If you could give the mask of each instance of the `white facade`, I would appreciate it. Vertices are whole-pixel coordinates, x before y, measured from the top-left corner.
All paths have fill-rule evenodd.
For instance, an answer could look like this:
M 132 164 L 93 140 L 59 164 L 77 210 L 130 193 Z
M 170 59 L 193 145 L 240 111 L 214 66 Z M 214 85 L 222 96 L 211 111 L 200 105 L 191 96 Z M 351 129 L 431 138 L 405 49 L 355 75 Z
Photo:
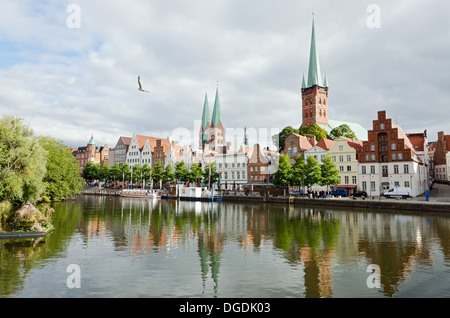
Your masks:
M 450 181 L 450 152 L 447 152 L 446 157 L 446 164 L 438 165 L 437 165 L 434 167 L 435 177 L 436 180 L 441 180 Z
M 247 183 L 247 172 L 248 154 L 245 152 L 239 152 L 241 153 L 221 154 L 217 154 L 213 156 L 209 156 L 202 158 L 202 166 L 205 167 L 207 163 L 215 162 L 217 172 L 221 173 L 220 184 L 221 182 L 221 189 L 234 190 L 234 189 L 239 190 L 243 189 L 243 185 Z
M 367 192 L 369 196 L 379 196 L 382 191 L 395 187 L 407 187 L 411 188 L 413 198 L 425 192 L 427 182 L 426 181 L 427 177 L 426 166 L 415 161 L 399 161 L 397 162 L 386 162 L 380 163 L 376 162 L 372 163 L 360 163 L 359 166 L 358 186 L 360 190 Z
M 139 146 L 139 143 L 136 135 L 133 135 L 129 146 L 126 155 L 126 162 L 130 167 L 130 168 L 136 165 L 144 166 L 147 162 L 148 166 L 152 166 L 152 151 L 150 146 L 148 140 L 145 140 L 145 143 L 141 150 Z

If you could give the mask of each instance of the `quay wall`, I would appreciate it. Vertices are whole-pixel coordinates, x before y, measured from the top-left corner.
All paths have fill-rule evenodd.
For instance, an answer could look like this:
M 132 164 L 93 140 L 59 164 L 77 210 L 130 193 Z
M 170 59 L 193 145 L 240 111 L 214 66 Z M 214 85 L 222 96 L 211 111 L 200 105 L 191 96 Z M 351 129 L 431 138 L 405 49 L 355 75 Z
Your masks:
M 378 201 L 374 200 L 350 199 L 314 199 L 294 197 L 274 197 L 252 196 L 223 196 L 223 202 L 238 202 L 247 203 L 251 202 L 258 203 L 269 203 L 290 204 L 302 206 L 315 206 L 361 208 L 379 209 L 397 211 L 439 212 L 450 213 L 450 204 L 446 203 L 421 202 L 415 201 L 409 201 L 404 199 L 394 200 L 382 200 Z
M 450 213 L 450 204 L 448 203 L 417 201 L 401 199 L 366 200 L 359 198 L 354 200 L 345 198 L 341 199 L 332 198 L 328 199 L 323 198 L 317 199 L 304 198 L 300 197 L 260 196 L 230 195 L 225 195 L 221 198 L 223 202 L 259 203 L 266 203 L 289 204 L 303 206 L 341 207 L 391 210 L 392 212 L 399 211 L 434 212 L 443 213 Z M 118 196 L 120 191 L 108 189 L 91 189 L 82 192 L 85 195 L 99 195 Z M 176 197 L 169 197 L 169 199 L 176 199 Z

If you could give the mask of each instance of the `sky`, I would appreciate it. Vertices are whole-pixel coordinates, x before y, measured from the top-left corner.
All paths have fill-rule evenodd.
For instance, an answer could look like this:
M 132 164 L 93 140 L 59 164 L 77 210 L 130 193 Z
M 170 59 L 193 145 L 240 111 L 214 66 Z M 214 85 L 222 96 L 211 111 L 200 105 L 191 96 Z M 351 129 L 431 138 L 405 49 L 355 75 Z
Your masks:
M 20 117 L 31 127 L 36 135 L 51 136 L 61 140 L 70 147 L 85 146 L 92 135 L 98 145 L 114 147 L 120 136 L 144 135 L 178 140 L 183 144 L 198 145 L 198 132 L 206 92 L 212 116 L 215 92 L 219 90 L 223 125 L 229 132 L 227 140 L 247 127 L 251 143 L 270 144 L 270 136 L 288 125 L 298 129 L 301 123 L 301 83 L 303 74 L 307 74 L 313 14 L 322 76 L 326 74 L 329 87 L 329 119 L 357 122 L 369 131 L 378 111 L 382 110 L 408 133 L 427 132 L 429 141 L 436 141 L 438 130 L 450 135 L 450 2 L 445 0 L 303 0 L 209 0 L 137 0 L 129 1 L 107 0 L 50 0 L 44 1 L 22 0 L 1 0 L 0 5 L 0 114 Z M 138 91 L 137 76 L 148 93 Z

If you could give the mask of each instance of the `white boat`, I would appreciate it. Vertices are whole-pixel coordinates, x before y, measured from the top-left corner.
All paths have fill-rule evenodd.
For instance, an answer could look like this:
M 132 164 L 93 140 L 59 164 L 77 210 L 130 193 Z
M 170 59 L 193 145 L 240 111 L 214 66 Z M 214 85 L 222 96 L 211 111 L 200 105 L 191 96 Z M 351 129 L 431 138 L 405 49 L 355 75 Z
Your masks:
M 156 191 L 157 190 L 134 189 L 125 189 L 121 192 L 120 196 L 124 197 L 137 198 L 148 198 L 152 199 L 155 198 L 159 198 L 161 197 L 161 193 Z

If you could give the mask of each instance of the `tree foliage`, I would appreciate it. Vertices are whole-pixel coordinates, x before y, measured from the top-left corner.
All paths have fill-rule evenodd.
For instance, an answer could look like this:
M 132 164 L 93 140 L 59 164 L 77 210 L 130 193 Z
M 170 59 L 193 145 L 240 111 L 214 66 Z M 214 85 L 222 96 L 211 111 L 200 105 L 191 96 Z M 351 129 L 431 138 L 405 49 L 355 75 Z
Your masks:
M 22 119 L 5 115 L 0 118 L 0 200 L 7 200 L 13 203 L 22 203 L 26 202 L 35 203 L 41 201 L 53 201 L 65 199 L 81 192 L 83 184 L 79 174 L 78 165 L 70 149 L 60 141 L 50 137 L 36 137 L 31 129 L 23 123 Z
M 0 120 L 0 199 L 5 199 L 12 202 L 21 203 L 28 201 L 32 203 L 39 201 L 45 189 L 45 184 L 43 180 L 46 172 L 47 154 L 46 150 L 41 145 L 41 138 L 34 136 L 33 132 L 28 126 L 24 125 L 21 119 L 4 115 Z
M 289 161 L 289 157 L 287 155 L 281 154 L 280 154 L 278 166 L 278 168 L 274 175 L 274 177 L 272 181 L 274 185 L 281 186 L 287 186 L 292 184 L 293 182 L 293 168 Z
M 48 201 L 46 202 L 63 200 L 76 194 L 80 194 L 83 187 L 83 181 L 79 173 L 79 168 L 77 162 L 70 149 L 60 141 L 50 137 L 46 137 L 41 139 L 40 143 L 47 152 L 47 158 L 46 173 L 43 180 L 45 187 L 42 197 L 42 201 Z
M 299 134 L 306 136 L 315 136 L 316 140 L 319 141 L 322 139 L 327 137 L 327 132 L 317 124 L 313 124 L 313 125 L 304 127 L 299 130 Z
M 334 140 L 341 136 L 343 136 L 349 138 L 355 138 L 356 140 L 356 135 L 354 131 L 346 124 L 343 124 L 339 126 L 334 128 L 330 131 L 330 137 Z

